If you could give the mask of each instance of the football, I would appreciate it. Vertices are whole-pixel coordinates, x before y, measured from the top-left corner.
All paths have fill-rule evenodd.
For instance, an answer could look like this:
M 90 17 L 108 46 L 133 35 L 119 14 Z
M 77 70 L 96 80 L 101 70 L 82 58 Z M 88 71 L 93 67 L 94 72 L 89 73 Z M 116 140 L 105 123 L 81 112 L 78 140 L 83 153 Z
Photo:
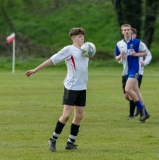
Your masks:
M 94 44 L 91 42 L 86 42 L 81 46 L 82 54 L 83 56 L 88 57 L 93 57 L 94 56 L 96 52 L 96 48 Z

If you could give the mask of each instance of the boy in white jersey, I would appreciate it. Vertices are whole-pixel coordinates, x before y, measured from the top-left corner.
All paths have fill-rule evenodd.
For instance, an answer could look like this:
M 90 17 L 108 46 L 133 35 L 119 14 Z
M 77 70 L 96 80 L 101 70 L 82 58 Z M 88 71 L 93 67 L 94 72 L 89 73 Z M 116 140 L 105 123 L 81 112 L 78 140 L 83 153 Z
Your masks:
M 84 38 L 85 32 L 83 28 L 74 28 L 70 30 L 69 35 L 73 43 L 72 45 L 69 45 L 65 47 L 57 53 L 37 67 L 35 69 L 29 70 L 26 72 L 26 76 L 29 76 L 28 77 L 32 74 L 50 65 L 54 64 L 54 65 L 62 61 L 65 61 L 67 68 L 67 73 L 66 77 L 64 81 L 64 89 L 63 104 L 64 106 L 62 115 L 57 122 L 52 136 L 48 142 L 49 148 L 51 151 L 55 152 L 56 150 L 56 141 L 63 129 L 66 123 L 70 117 L 73 110 L 74 110 L 74 117 L 71 125 L 70 134 L 68 138 L 68 140 L 66 144 L 65 149 L 70 150 L 76 150 L 77 148 L 75 144 L 74 143 L 76 139 L 77 135 L 79 131 L 80 123 L 82 119 L 84 112 L 84 107 L 86 104 L 86 92 L 88 77 L 88 64 L 89 58 L 82 56 L 81 46 L 84 42 Z
M 147 114 L 147 113 L 143 106 L 144 102 L 141 94 L 140 93 L 138 86 L 138 81 L 137 81 L 139 74 L 141 66 L 140 62 L 139 57 L 143 57 L 147 55 L 145 46 L 140 42 L 140 40 L 132 38 L 131 35 L 131 27 L 129 24 L 125 24 L 121 26 L 121 31 L 124 37 L 124 39 L 118 42 L 115 50 L 116 60 L 119 61 L 122 59 L 122 61 L 124 69 L 122 75 L 126 75 L 127 77 L 127 79 L 125 89 L 126 92 L 131 98 L 140 111 L 140 113 L 141 119 L 140 117 L 141 122 L 145 122 L 145 114 Z

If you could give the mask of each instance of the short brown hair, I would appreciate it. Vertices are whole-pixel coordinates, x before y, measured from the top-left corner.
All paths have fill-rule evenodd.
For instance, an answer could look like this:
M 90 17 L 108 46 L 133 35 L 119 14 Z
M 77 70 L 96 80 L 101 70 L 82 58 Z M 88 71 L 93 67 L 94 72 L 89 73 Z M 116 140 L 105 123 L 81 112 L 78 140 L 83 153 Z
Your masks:
M 131 29 L 133 33 L 133 34 L 137 34 L 137 30 L 135 28 L 131 28 Z
M 131 29 L 131 25 L 127 24 L 123 24 L 121 27 L 121 30 L 122 32 L 122 28 L 125 27 L 130 27 Z
M 72 28 L 69 33 L 69 35 L 70 37 L 75 36 L 80 34 L 85 35 L 85 30 L 82 28 Z

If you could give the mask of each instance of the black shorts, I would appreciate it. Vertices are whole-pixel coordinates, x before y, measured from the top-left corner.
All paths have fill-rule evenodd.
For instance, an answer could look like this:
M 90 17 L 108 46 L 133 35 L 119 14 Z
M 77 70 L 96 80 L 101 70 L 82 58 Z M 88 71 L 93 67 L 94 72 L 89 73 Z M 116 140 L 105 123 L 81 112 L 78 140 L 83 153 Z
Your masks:
M 122 76 L 122 87 L 124 95 L 126 92 L 125 91 L 125 87 L 127 79 L 127 76 Z M 139 75 L 138 81 L 139 89 L 142 81 L 142 79 L 143 75 Z
M 63 105 L 66 104 L 64 105 L 79 106 L 84 107 L 86 104 L 86 90 L 74 91 L 76 90 L 67 90 L 65 87 L 64 90 L 63 101 Z

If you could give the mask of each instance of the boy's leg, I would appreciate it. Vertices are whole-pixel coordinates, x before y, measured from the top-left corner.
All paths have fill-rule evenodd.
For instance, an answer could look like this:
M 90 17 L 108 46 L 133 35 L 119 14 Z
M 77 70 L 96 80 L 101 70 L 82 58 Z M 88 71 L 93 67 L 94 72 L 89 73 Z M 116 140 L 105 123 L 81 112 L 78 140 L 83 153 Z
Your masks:
M 55 128 L 54 132 L 52 136 L 48 142 L 49 147 L 51 151 L 55 152 L 56 150 L 56 140 L 57 140 L 65 125 L 66 124 L 61 123 L 58 119 L 58 121 Z
M 124 94 L 124 98 L 129 101 L 129 112 L 128 119 L 134 118 L 133 111 L 133 109 L 130 104 L 129 95 L 126 93 L 125 88 L 126 83 L 127 79 L 127 76 L 122 76 L 122 89 Z
M 136 110 L 134 116 L 138 116 L 139 115 L 139 111 L 137 107 L 136 106 Z
M 56 152 L 56 141 L 61 133 L 65 125 L 65 124 L 71 115 L 73 108 L 73 106 L 65 105 L 64 106 L 63 113 L 61 117 L 60 118 L 57 123 L 53 134 L 48 143 L 49 145 L 50 150 L 54 152 L 55 150 Z
M 138 86 L 138 84 L 137 79 L 133 78 L 128 78 L 125 89 L 126 91 L 131 97 L 135 103 L 135 104 L 138 108 L 140 111 L 142 119 L 143 117 L 144 119 L 145 115 L 142 103 L 140 101 L 138 96 L 139 94 L 139 90 L 137 90 Z
M 138 83 L 137 80 L 138 79 L 132 78 L 128 78 L 126 83 L 125 90 L 127 94 L 131 97 L 134 102 L 138 101 L 139 99 L 136 92 L 134 91 L 134 87 L 139 84 L 136 83 Z
M 134 87 L 134 91 L 137 93 L 137 95 L 141 103 L 142 103 L 144 110 L 144 115 L 145 115 L 145 117 L 148 117 L 149 118 L 149 115 L 147 112 L 145 105 L 144 105 L 144 100 L 140 92 L 139 87 L 137 86 Z M 142 112 L 139 111 L 140 115 L 142 117 Z M 146 118 L 146 119 L 148 119 Z
M 74 118 L 71 125 L 70 133 L 67 143 L 65 147 L 65 149 L 70 150 L 77 150 L 76 146 L 78 146 L 74 144 L 76 140 L 76 138 L 78 134 L 80 126 L 80 123 L 82 119 L 84 111 L 84 107 L 82 106 L 75 106 L 74 111 Z
M 143 75 L 139 75 L 138 82 L 138 84 L 139 90 L 142 82 Z M 139 111 L 137 107 L 136 106 L 136 111 L 134 115 L 134 116 L 138 116 L 139 115 Z
M 130 100 L 129 103 L 130 110 L 130 114 L 128 118 L 131 117 L 129 118 L 134 118 L 134 113 L 136 105 L 135 104 L 133 100 Z

